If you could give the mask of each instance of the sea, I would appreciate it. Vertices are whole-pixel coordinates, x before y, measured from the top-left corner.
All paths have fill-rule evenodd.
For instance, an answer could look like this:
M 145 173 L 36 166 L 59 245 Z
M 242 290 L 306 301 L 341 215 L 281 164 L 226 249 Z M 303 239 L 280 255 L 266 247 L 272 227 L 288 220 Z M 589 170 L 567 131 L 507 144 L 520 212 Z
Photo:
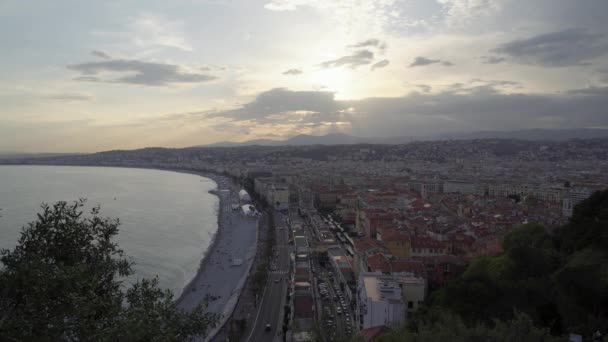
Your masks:
M 158 277 L 160 287 L 174 291 L 175 298 L 179 297 L 183 289 L 194 276 L 218 228 L 217 219 L 219 204 L 218 197 L 208 192 L 218 187 L 213 180 L 196 175 L 166 171 L 130 168 L 53 166 L 0 166 L 0 249 L 11 249 L 16 246 L 22 227 L 35 220 L 42 204 L 86 199 L 85 211 L 100 205 L 100 216 L 118 218 L 121 223 L 116 241 L 134 263 L 135 274 L 127 279 L 127 283 L 143 278 Z

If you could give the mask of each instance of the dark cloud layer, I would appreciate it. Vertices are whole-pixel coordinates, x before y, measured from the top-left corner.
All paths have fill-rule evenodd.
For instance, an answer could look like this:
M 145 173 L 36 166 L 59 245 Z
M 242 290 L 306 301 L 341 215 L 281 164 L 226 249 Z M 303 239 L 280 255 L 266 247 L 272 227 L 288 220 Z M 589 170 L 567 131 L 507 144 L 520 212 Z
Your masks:
M 84 101 L 89 101 L 93 100 L 93 96 L 85 94 L 67 93 L 64 93 L 60 94 L 56 94 L 47 96 L 47 98 L 54 100 L 71 102 Z
M 438 93 L 427 93 L 414 92 L 402 97 L 385 97 L 343 101 L 336 100 L 332 92 L 293 91 L 281 88 L 262 93 L 253 101 L 237 109 L 212 113 L 206 117 L 221 117 L 239 121 L 248 121 L 252 126 L 257 123 L 270 124 L 292 123 L 300 129 L 315 123 L 348 123 L 355 134 L 374 135 L 434 134 L 447 131 L 501 130 L 531 128 L 560 128 L 608 126 L 608 116 L 604 114 L 608 105 L 608 87 L 577 89 L 557 94 L 536 94 L 504 93 L 503 89 L 519 87 L 518 82 L 495 80 L 472 80 L 464 84 L 456 84 Z M 421 91 L 430 91 L 430 87 L 422 86 Z
M 586 64 L 587 61 L 599 57 L 608 53 L 608 41 L 605 35 L 591 32 L 584 29 L 575 28 L 539 35 L 525 39 L 515 40 L 501 45 L 491 52 L 510 56 L 512 60 L 522 64 L 537 65 L 548 67 L 563 67 Z
M 345 66 L 352 68 L 355 68 L 359 66 L 369 64 L 373 61 L 374 57 L 374 52 L 367 50 L 360 50 L 350 55 L 344 56 L 336 59 L 323 62 L 320 65 L 325 68 L 329 68 Z
M 210 81 L 217 78 L 211 75 L 185 71 L 178 65 L 161 63 L 147 62 L 136 60 L 115 59 L 96 62 L 90 62 L 66 66 L 68 69 L 80 72 L 81 75 L 75 79 L 80 81 L 99 82 L 121 83 L 154 86 L 165 86 L 174 83 L 197 83 Z M 104 78 L 100 77 L 106 72 L 119 73 L 124 75 L 117 78 Z
M 304 72 L 300 69 L 294 68 L 293 69 L 289 69 L 283 72 L 282 74 L 285 75 L 298 75 L 303 73 Z
M 91 55 L 104 59 L 111 59 L 111 57 L 109 55 L 102 51 L 97 50 L 93 50 L 92 52 L 91 50 Z
M 378 68 L 383 68 L 389 65 L 389 60 L 385 59 L 375 63 L 371 66 L 371 70 L 380 69 Z
M 254 101 L 248 103 L 237 109 L 217 112 L 207 116 L 210 117 L 222 117 L 231 118 L 237 120 L 262 120 L 271 116 L 281 114 L 298 111 L 318 113 L 329 113 L 338 110 L 341 104 L 335 101 L 333 92 L 317 91 L 293 91 L 283 88 L 276 88 L 259 94 Z
M 433 64 L 441 64 L 445 66 L 451 66 L 454 64 L 448 61 L 443 61 L 439 59 L 430 59 L 425 57 L 419 56 L 414 59 L 414 61 L 408 66 L 410 67 L 414 67 L 425 66 Z
M 497 64 L 502 63 L 506 61 L 506 58 L 497 56 L 481 56 L 481 62 L 484 64 Z
M 373 38 L 351 45 L 347 47 L 354 48 L 377 47 L 380 51 L 382 51 L 386 50 L 387 46 L 388 45 L 384 42 L 378 39 Z

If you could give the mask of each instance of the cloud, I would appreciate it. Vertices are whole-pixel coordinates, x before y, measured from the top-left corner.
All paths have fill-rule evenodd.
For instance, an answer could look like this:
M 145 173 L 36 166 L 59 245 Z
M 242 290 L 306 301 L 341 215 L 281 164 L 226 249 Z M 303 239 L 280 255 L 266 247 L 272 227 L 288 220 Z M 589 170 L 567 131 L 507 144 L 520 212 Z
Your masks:
M 347 47 L 354 48 L 377 47 L 380 51 L 382 51 L 386 50 L 387 46 L 388 45 L 384 42 L 378 39 L 373 38 L 351 45 Z
M 597 71 L 600 76 L 600 81 L 606 83 L 608 83 L 608 69 L 602 69 Z
M 481 59 L 481 63 L 486 64 L 498 64 L 506 61 L 506 58 L 502 57 L 494 56 L 481 56 L 480 59 Z
M 282 74 L 285 75 L 298 75 L 303 73 L 304 72 L 300 69 L 292 68 L 294 69 L 289 69 L 283 72 Z
M 86 94 L 70 93 L 63 93 L 61 94 L 56 94 L 48 95 L 47 98 L 53 100 L 72 102 L 83 101 L 89 101 L 93 100 L 94 96 Z
M 490 16 L 500 11 L 508 0 L 438 0 L 437 2 L 443 6 L 446 23 L 450 26 L 456 26 L 468 24 L 475 18 Z
M 608 42 L 604 34 L 591 33 L 584 29 L 576 28 L 543 34 L 524 39 L 516 40 L 503 44 L 492 50 L 492 52 L 510 56 L 513 60 L 521 64 L 536 65 L 547 67 L 563 67 L 587 64 L 586 62 L 595 58 L 599 57 L 608 53 Z
M 516 88 L 520 85 L 514 81 L 474 79 L 468 82 L 452 84 L 448 89 L 435 93 L 430 93 L 430 85 L 416 85 L 422 92 L 415 92 L 399 97 L 381 97 L 356 100 L 336 100 L 333 93 L 325 92 L 294 91 L 282 88 L 273 89 L 260 94 L 252 101 L 236 109 L 208 114 L 205 118 L 224 118 L 240 124 L 248 123 L 254 131 L 258 125 L 276 125 L 277 132 L 288 126 L 295 130 L 304 131 L 319 127 L 329 127 L 333 124 L 351 129 L 354 134 L 371 136 L 378 135 L 422 135 L 446 132 L 481 130 L 514 130 L 528 128 L 578 128 L 608 125 L 608 118 L 605 114 L 605 109 L 608 105 L 608 87 L 574 89 L 565 93 L 547 93 L 527 94 L 502 92 L 506 87 Z
M 383 68 L 389 65 L 389 60 L 385 59 L 378 62 L 377 62 L 371 66 L 371 69 L 372 71 L 376 69 Z
M 439 63 L 445 66 L 453 66 L 453 63 L 452 63 L 448 61 L 443 61 L 439 59 L 430 59 L 425 57 L 419 56 L 414 59 L 414 61 L 408 66 L 410 67 L 427 66 L 425 65 L 437 64 Z
M 320 65 L 324 68 L 329 68 L 345 66 L 355 69 L 358 66 L 370 64 L 374 58 L 374 53 L 368 50 L 359 50 L 353 54 L 341 57 L 340 58 L 323 62 Z
M 254 120 L 263 121 L 273 116 L 294 112 L 319 113 L 329 113 L 340 109 L 339 103 L 334 100 L 334 93 L 325 91 L 293 91 L 283 88 L 276 88 L 260 93 L 253 101 L 235 109 L 211 113 L 206 117 L 223 117 L 235 120 Z
M 132 41 L 137 45 L 143 47 L 159 46 L 164 47 L 173 48 L 185 51 L 193 51 L 191 44 L 186 40 L 182 22 L 170 20 L 160 15 L 145 13 L 140 13 L 131 20 L 130 25 L 130 29 L 132 37 Z
M 111 40 L 116 44 L 117 43 L 126 48 L 138 47 L 138 52 L 141 56 L 142 50 L 146 53 L 153 53 L 165 49 L 172 50 L 176 49 L 188 52 L 194 51 L 192 45 L 188 38 L 187 32 L 192 31 L 186 30 L 182 21 L 169 19 L 163 15 L 150 13 L 141 12 L 127 18 L 125 25 L 122 29 L 107 31 L 100 31 L 96 30 L 91 32 L 96 36 Z
M 91 53 L 91 55 L 104 59 L 111 59 L 111 57 L 107 54 L 104 52 L 97 50 L 93 50 Z
M 292 11 L 296 9 L 299 4 L 297 1 L 287 0 L 273 0 L 268 3 L 264 5 L 264 8 L 269 10 L 276 11 Z
M 198 83 L 210 81 L 218 78 L 211 75 L 187 71 L 181 66 L 172 64 L 148 62 L 136 60 L 116 59 L 96 62 L 92 62 L 70 65 L 67 66 L 68 69 L 80 72 L 82 74 L 74 79 L 81 81 L 119 83 L 134 84 L 152 86 L 164 86 L 176 83 Z M 118 73 L 124 75 L 117 78 L 102 78 L 104 73 Z

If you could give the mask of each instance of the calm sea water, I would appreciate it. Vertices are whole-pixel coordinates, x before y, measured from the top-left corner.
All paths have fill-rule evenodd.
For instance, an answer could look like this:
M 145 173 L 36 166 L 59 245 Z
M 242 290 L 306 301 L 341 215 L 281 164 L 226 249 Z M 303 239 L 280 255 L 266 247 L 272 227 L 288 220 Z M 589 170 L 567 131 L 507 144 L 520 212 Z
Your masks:
M 60 200 L 73 201 L 82 198 L 87 198 L 87 211 L 91 206 L 101 205 L 101 216 L 117 217 L 122 221 L 117 241 L 122 249 L 135 260 L 135 279 L 142 277 L 151 278 L 158 274 L 160 286 L 173 290 L 176 299 L 186 284 L 195 274 L 217 228 L 218 198 L 207 191 L 216 188 L 216 183 L 209 179 L 194 175 L 163 171 L 139 169 L 118 168 L 45 166 L 0 166 L 0 248 L 13 248 L 16 244 L 21 228 L 35 219 L 41 203 L 53 203 Z

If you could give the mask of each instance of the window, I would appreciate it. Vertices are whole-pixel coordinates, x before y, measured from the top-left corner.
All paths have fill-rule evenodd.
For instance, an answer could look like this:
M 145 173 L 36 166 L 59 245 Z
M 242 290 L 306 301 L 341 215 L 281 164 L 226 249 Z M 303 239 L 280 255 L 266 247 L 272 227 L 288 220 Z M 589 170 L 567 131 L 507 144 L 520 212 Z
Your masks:
M 413 301 L 408 301 L 408 309 L 413 309 Z

